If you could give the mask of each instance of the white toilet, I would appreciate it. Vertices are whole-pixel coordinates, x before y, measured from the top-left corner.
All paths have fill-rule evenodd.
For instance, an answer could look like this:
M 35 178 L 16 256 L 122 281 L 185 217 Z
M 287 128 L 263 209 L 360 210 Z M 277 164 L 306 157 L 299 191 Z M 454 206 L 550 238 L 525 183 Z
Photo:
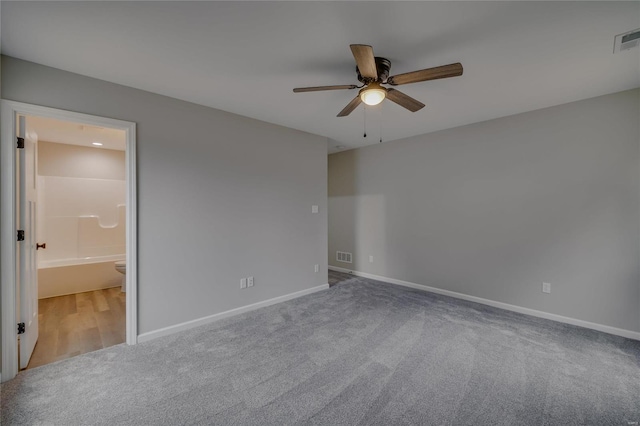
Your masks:
M 115 269 L 122 274 L 123 274 L 121 287 L 121 291 L 124 292 L 126 291 L 126 261 L 119 261 L 115 262 Z

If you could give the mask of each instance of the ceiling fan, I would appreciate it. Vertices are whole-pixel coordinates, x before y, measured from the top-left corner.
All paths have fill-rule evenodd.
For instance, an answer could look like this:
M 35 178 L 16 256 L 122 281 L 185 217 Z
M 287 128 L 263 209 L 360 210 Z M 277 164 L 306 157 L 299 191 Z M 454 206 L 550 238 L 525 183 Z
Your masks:
M 294 88 L 292 92 L 297 93 L 317 91 L 352 89 L 360 89 L 358 94 L 336 117 L 343 117 L 348 115 L 363 102 L 368 105 L 376 105 L 380 103 L 386 98 L 412 112 L 422 109 L 426 105 L 396 89 L 383 87 L 382 83 L 393 86 L 452 77 L 463 75 L 463 68 L 461 64 L 457 63 L 405 73 L 389 77 L 391 63 L 388 59 L 374 56 L 372 47 L 368 45 L 352 44 L 350 47 L 356 62 L 357 79 L 363 84 L 361 86 L 353 85 L 342 85 Z

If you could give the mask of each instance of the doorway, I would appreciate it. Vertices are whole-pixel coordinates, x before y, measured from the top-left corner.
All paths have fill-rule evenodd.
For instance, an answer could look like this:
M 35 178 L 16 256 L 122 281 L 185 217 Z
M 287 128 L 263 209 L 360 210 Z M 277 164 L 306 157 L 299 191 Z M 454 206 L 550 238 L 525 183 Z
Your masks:
M 11 379 L 32 360 L 38 365 L 122 342 L 124 336 L 129 345 L 137 342 L 136 227 L 136 211 L 135 124 L 116 120 L 2 100 L 1 193 L 2 207 L 0 227 L 2 237 L 0 251 L 2 270 L 2 382 Z M 64 156 L 65 151 L 86 160 L 73 164 Z M 107 171 L 106 164 L 119 162 L 119 166 Z M 44 164 L 38 163 L 38 154 L 45 160 Z M 52 333 L 58 326 L 60 333 Z M 38 286 L 39 277 L 44 285 Z
M 26 135 L 25 143 L 36 147 L 24 146 L 24 156 L 28 159 L 33 156 L 35 182 L 36 214 L 35 224 L 38 312 L 38 340 L 30 358 L 20 350 L 19 363 L 21 369 L 35 367 L 125 342 L 126 292 L 126 199 L 125 153 L 126 137 L 123 130 L 88 125 L 34 116 L 25 116 Z

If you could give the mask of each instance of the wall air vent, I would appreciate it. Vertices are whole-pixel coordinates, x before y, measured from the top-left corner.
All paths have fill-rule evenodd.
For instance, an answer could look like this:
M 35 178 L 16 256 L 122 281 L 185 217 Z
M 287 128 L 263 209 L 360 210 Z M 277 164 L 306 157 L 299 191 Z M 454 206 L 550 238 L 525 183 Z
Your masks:
M 640 45 L 640 29 L 636 29 L 622 34 L 616 35 L 614 43 L 614 53 L 617 53 L 630 50 L 636 48 Z
M 336 260 L 339 262 L 348 263 L 352 263 L 352 253 L 337 251 L 336 254 Z

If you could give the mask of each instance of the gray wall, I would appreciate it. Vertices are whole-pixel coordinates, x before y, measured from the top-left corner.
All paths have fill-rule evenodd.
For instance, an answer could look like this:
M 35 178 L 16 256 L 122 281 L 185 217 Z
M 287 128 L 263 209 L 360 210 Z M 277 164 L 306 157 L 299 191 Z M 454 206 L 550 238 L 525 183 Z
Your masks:
M 2 96 L 7 99 L 136 122 L 138 149 L 138 299 L 139 334 L 328 283 L 327 282 L 327 208 L 327 172 L 326 139 L 321 137 L 142 91 L 4 56 L 2 60 Z M 248 276 L 255 276 L 255 288 L 240 290 L 239 279 Z M 320 214 L 311 214 L 312 204 L 320 205 Z M 320 264 L 320 273 L 314 273 L 313 264 Z
M 331 265 L 394 278 L 633 331 L 640 331 L 640 154 L 640 91 L 634 90 L 340 153 L 329 156 L 329 257 Z M 354 252 L 353 266 L 335 261 L 335 250 Z M 542 281 L 552 283 L 552 294 L 541 293 Z

